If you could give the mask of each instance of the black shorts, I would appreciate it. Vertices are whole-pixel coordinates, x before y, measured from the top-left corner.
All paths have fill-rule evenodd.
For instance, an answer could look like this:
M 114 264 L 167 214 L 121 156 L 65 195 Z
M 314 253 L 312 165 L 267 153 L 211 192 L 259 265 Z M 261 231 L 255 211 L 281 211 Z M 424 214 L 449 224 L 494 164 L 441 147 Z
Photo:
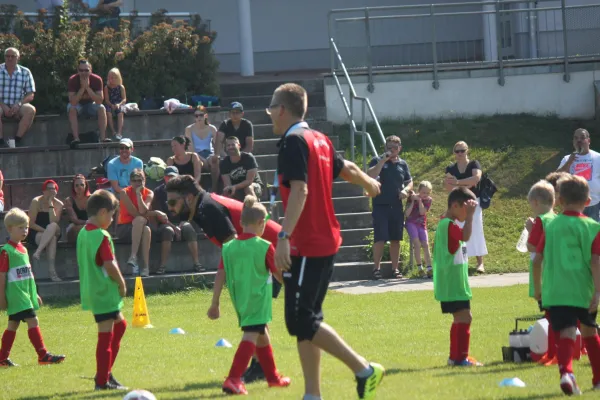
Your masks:
M 402 205 L 398 206 L 383 205 L 375 204 L 372 209 L 372 215 L 374 234 L 374 242 L 402 241 L 404 229 L 404 212 Z
M 447 314 L 452 314 L 459 311 L 466 309 L 470 309 L 470 301 L 468 300 L 466 301 L 457 301 L 445 302 L 441 302 L 441 307 L 442 313 Z
M 273 277 L 272 288 L 272 298 L 278 298 L 280 292 L 282 287 L 282 284 L 274 278 Z
M 577 322 L 579 321 L 584 325 L 591 327 L 597 327 L 596 318 L 598 312 L 590 313 L 589 309 L 569 306 L 552 306 L 548 308 L 550 320 L 554 331 L 558 331 L 577 326 Z
M 36 318 L 36 313 L 34 309 L 29 309 L 16 313 L 8 316 L 9 321 L 25 322 L 27 319 Z
M 298 341 L 311 340 L 319 329 L 320 324 L 324 317 L 322 307 L 333 272 L 334 264 L 334 256 L 312 258 L 291 256 L 291 271 L 283 273 L 285 289 L 285 316 L 286 326 L 290 335 L 296 336 Z
M 115 312 L 111 312 L 102 314 L 94 314 L 94 318 L 97 324 L 108 320 L 115 320 L 119 317 L 120 311 L 113 311 Z
M 262 324 L 258 325 L 253 325 L 241 327 L 242 332 L 253 332 L 261 334 L 265 334 L 267 326 L 267 324 Z

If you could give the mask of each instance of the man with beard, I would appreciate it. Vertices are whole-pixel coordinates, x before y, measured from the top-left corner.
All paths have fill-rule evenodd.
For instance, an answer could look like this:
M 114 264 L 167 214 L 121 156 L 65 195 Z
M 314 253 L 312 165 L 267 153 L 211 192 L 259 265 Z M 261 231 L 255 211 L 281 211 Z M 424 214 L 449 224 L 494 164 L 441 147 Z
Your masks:
M 242 202 L 246 195 L 251 195 L 260 199 L 262 192 L 262 183 L 258 173 L 258 166 L 255 157 L 250 153 L 242 152 L 240 143 L 238 137 L 233 136 L 226 138 L 226 149 L 228 156 L 220 162 L 220 171 L 224 185 L 223 194 L 228 197 L 231 197 Z

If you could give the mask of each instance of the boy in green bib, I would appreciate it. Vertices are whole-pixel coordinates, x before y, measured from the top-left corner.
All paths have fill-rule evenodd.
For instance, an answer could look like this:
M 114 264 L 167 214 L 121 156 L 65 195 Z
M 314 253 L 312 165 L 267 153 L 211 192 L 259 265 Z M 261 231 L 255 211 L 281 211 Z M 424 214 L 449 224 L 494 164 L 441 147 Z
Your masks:
M 261 238 L 265 228 L 267 212 L 264 206 L 253 196 L 247 196 L 244 201 L 244 205 L 241 216 L 242 233 L 235 239 L 223 244 L 222 255 L 215 282 L 212 304 L 208 311 L 208 318 L 215 319 L 220 317 L 219 300 L 225 280 L 237 315 L 239 325 L 244 333 L 236 353 L 228 376 L 223 385 L 223 392 L 231 394 L 248 394 L 241 377 L 255 352 L 266 377 L 269 387 L 287 387 L 291 382 L 290 378 L 281 376 L 276 368 L 267 325 L 272 320 L 272 280 L 274 275 L 281 283 L 281 273 L 275 268 L 274 259 L 275 250 L 272 244 Z
M 121 312 L 126 291 L 125 282 L 116 260 L 112 238 L 106 229 L 110 226 L 119 203 L 113 194 L 105 190 L 97 190 L 88 199 L 87 208 L 88 220 L 84 228 L 79 232 L 77 240 L 77 260 L 79 267 L 81 304 L 83 309 L 91 311 L 98 326 L 98 337 L 96 351 L 96 365 L 95 390 L 127 390 L 112 376 L 112 368 L 119 351 L 121 340 L 126 330 L 127 324 Z
M 529 232 L 527 247 L 530 252 L 529 273 L 529 297 L 534 298 L 533 261 L 536 253 L 536 248 L 545 231 L 545 227 L 554 219 L 556 215 L 553 210 L 555 203 L 555 190 L 551 183 L 546 180 L 541 180 L 532 186 L 528 194 L 528 201 L 536 219 L 528 218 L 526 222 L 526 228 Z M 556 356 L 556 341 L 554 332 L 551 325 L 549 314 L 546 308 L 542 306 L 542 302 L 538 301 L 539 310 L 545 312 L 545 316 L 549 323 L 548 330 L 548 348 L 547 352 L 538 362 L 544 365 L 553 365 L 557 363 Z
M 537 300 L 542 300 L 544 307 L 548 308 L 551 325 L 559 337 L 557 353 L 560 377 L 560 386 L 563 392 L 568 395 L 581 393 L 573 373 L 572 363 L 578 322 L 580 322 L 581 334 L 588 352 L 588 357 L 592 368 L 594 389 L 600 389 L 600 339 L 597 332 L 596 316 L 600 292 L 600 224 L 582 214 L 589 201 L 589 186 L 583 177 L 569 175 L 558 180 L 559 201 L 563 211 L 544 227 L 545 231 L 536 249 L 536 255 L 533 262 L 534 282 L 534 295 Z
M 29 218 L 23 210 L 13 207 L 5 216 L 4 223 L 9 235 L 9 242 L 2 247 L 0 254 L 0 310 L 7 310 L 8 318 L 8 326 L 2 337 L 0 352 L 0 367 L 10 367 L 17 366 L 8 358 L 16 336 L 16 332 L 21 322 L 27 323 L 29 339 L 38 355 L 38 363 L 42 365 L 62 363 L 65 359 L 65 355 L 53 355 L 46 350 L 35 310 L 39 309 L 42 302 L 38 294 L 27 251 L 21 242 L 28 236 Z
M 441 302 L 442 313 L 453 315 L 453 322 L 450 332 L 450 354 L 447 365 L 456 366 L 482 366 L 477 361 L 469 356 L 470 328 L 472 317 L 470 310 L 470 301 L 472 295 L 468 280 L 468 262 L 465 243 L 471 237 L 473 216 L 477 205 L 476 197 L 469 189 L 462 187 L 457 187 L 450 192 L 448 198 L 448 208 L 437 228 L 434 244 L 433 255 L 433 278 L 435 299 Z M 466 222 L 462 230 L 454 221 Z

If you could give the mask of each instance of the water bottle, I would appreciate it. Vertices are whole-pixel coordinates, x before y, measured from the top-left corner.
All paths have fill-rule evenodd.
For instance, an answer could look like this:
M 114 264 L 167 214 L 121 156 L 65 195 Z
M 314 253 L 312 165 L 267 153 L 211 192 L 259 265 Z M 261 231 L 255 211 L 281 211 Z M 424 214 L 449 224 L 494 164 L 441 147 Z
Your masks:
M 529 233 L 526 228 L 524 228 L 519 238 L 516 248 L 519 252 L 525 253 L 528 251 L 527 246 L 527 242 L 529 235 Z

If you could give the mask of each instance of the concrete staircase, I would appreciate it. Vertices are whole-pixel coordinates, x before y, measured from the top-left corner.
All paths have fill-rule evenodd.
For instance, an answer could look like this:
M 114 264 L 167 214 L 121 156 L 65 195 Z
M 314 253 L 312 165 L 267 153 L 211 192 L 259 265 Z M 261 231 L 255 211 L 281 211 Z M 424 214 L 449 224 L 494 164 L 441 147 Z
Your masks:
M 60 188 L 58 197 L 63 199 L 69 195 L 72 176 L 78 173 L 86 174 L 108 155 L 118 153 L 117 143 L 83 145 L 77 150 L 69 150 L 64 141 L 69 129 L 66 116 L 44 116 L 37 118 L 24 143 L 27 147 L 12 149 L 0 149 L 0 167 L 5 177 L 4 189 L 7 209 L 12 205 L 27 209 L 32 198 L 41 193 L 41 183 L 49 177 L 57 180 Z M 365 238 L 371 231 L 369 199 L 364 197 L 360 188 L 341 181 L 335 181 L 332 195 L 336 212 L 342 228 L 343 245 L 336 260 L 334 280 L 368 279 L 371 275 L 372 263 L 366 259 Z M 273 90 L 284 81 L 249 82 L 222 85 L 223 105 L 233 101 L 242 101 L 246 110 L 245 117 L 253 122 L 255 129 L 255 154 L 263 182 L 272 182 L 276 165 L 277 139 L 273 134 L 269 119 L 264 110 L 269 103 Z M 146 111 L 127 115 L 125 125 L 126 136 L 134 141 L 135 155 L 146 162 L 152 155 L 165 159 L 171 155 L 170 138 L 183 133 L 185 127 L 194 121 L 192 112 L 185 110 L 169 115 L 159 111 Z M 174 242 L 166 276 L 144 278 L 145 288 L 148 292 L 160 290 L 175 290 L 190 286 L 208 284 L 213 280 L 221 252 L 200 234 L 199 239 L 200 260 L 209 272 L 193 273 L 191 259 L 184 244 Z M 44 257 L 33 266 L 42 296 L 78 296 L 77 267 L 74 244 L 60 243 L 56 262 L 58 273 L 66 282 L 54 283 L 48 281 L 47 266 Z M 334 127 L 326 119 L 323 79 L 298 80 L 309 92 L 309 110 L 307 118 L 312 127 L 330 135 L 333 143 L 340 152 L 339 138 L 331 135 Z M 130 246 L 116 242 L 117 257 L 125 273 L 129 272 L 126 266 Z M 227 117 L 227 109 L 213 108 L 209 110 L 209 120 L 217 126 Z M 160 244 L 153 239 L 150 260 L 159 260 Z M 95 129 L 96 121 L 86 120 L 80 122 L 82 132 Z M 5 130 L 8 138 L 17 127 L 7 122 Z M 283 216 L 282 204 L 277 202 L 276 215 Z M 210 178 L 207 173 L 201 183 L 209 188 Z M 0 241 L 5 241 L 6 233 L 3 226 L 0 232 Z M 66 216 L 61 223 L 64 231 L 68 223 Z M 128 278 L 129 283 L 133 290 L 133 278 Z M 150 182 L 149 187 L 157 186 Z

